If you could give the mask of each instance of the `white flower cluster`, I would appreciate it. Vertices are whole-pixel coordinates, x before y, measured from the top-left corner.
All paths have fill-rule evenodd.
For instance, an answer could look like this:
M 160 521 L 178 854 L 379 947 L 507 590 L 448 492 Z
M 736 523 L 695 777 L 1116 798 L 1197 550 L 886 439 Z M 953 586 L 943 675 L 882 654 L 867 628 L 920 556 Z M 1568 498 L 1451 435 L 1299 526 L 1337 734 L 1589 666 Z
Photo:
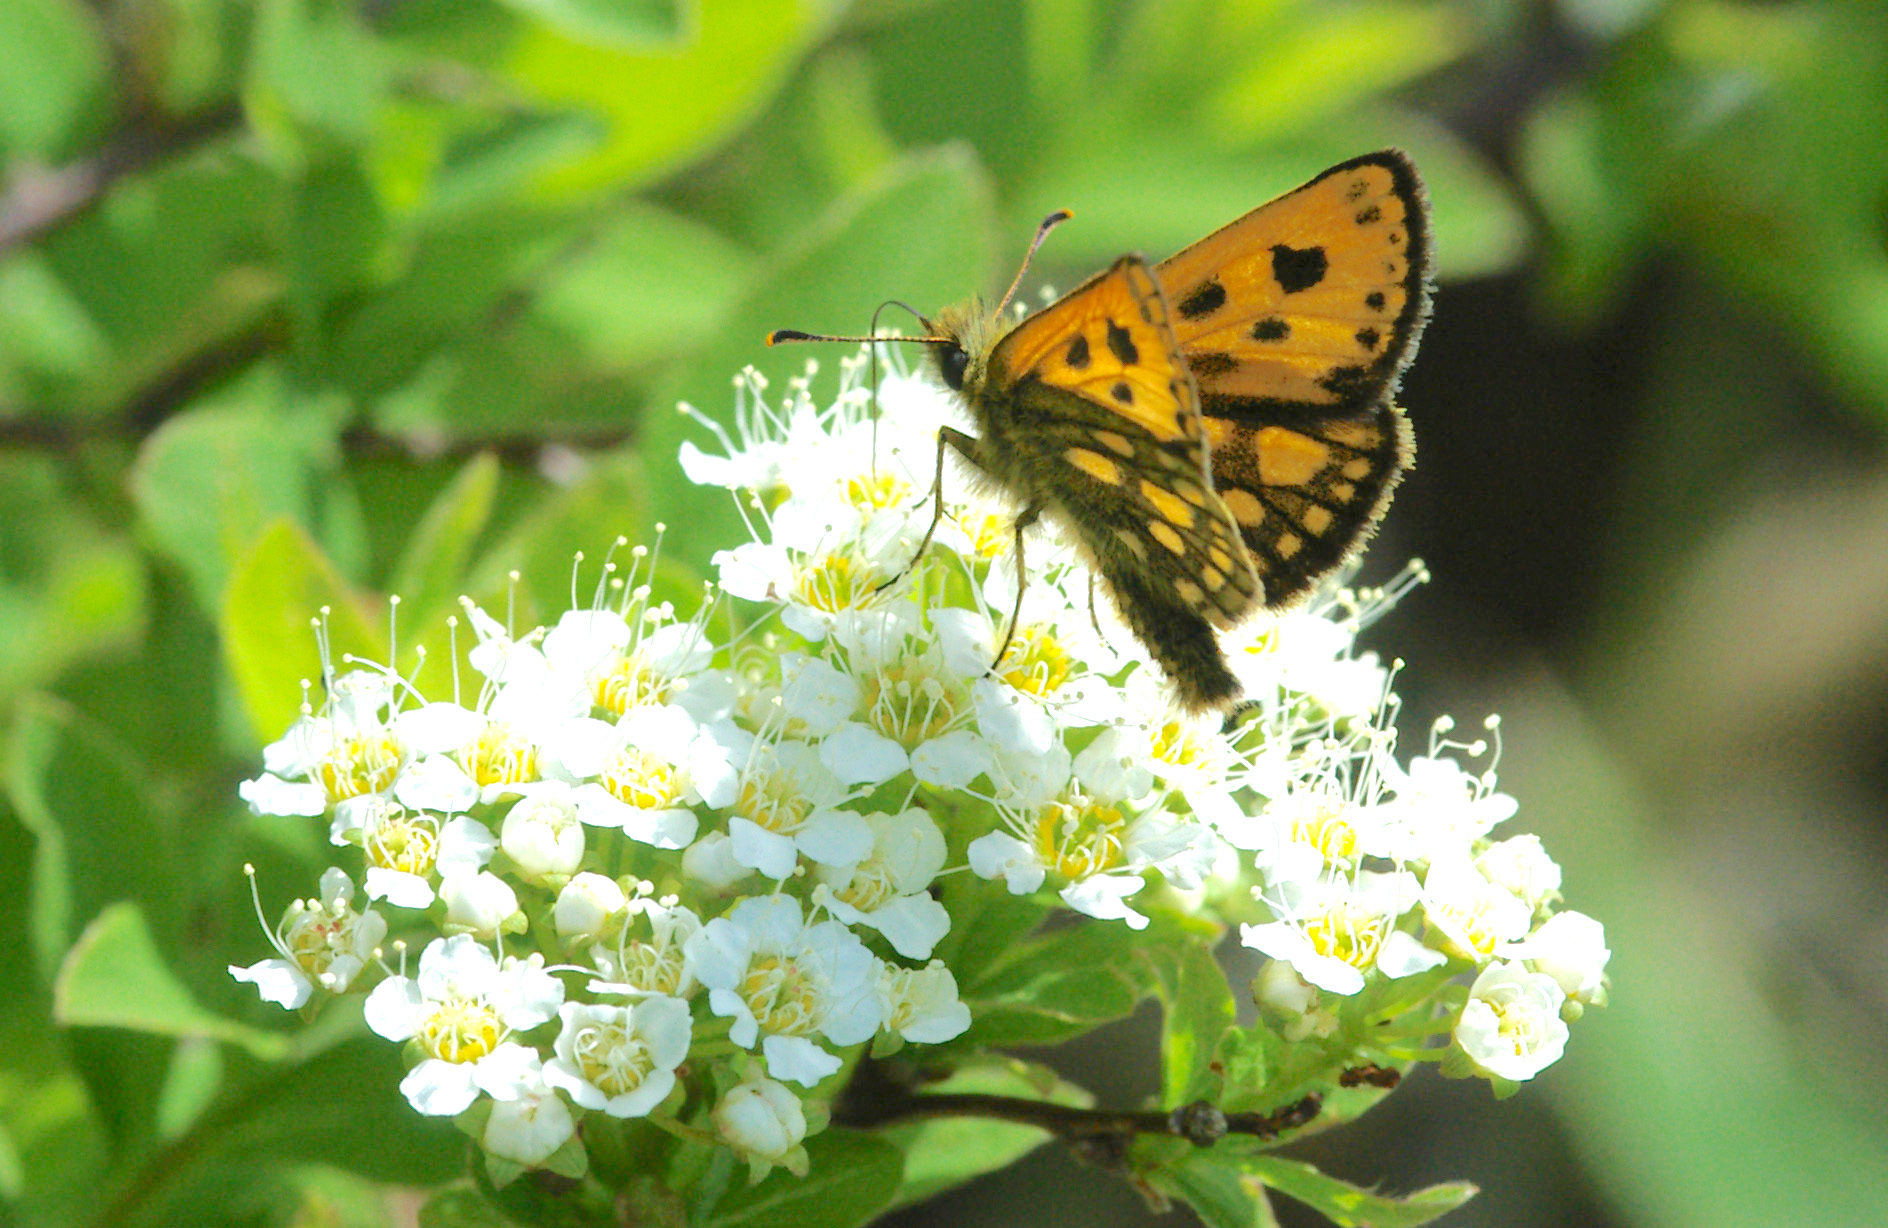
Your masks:
M 361 858 L 365 912 L 345 871 L 328 871 L 319 901 L 296 902 L 272 940 L 280 957 L 231 973 L 291 1010 L 385 970 L 366 1001 L 372 1030 L 410 1048 L 404 1094 L 419 1113 L 455 1116 L 490 1098 L 480 1140 L 488 1153 L 528 1168 L 551 1160 L 585 1111 L 711 1127 L 755 1167 L 804 1171 L 807 1113 L 833 1086 L 866 1044 L 940 1043 L 963 1035 L 973 1020 L 950 967 L 933 955 L 956 921 L 936 896 L 941 875 L 965 871 L 1015 894 L 1047 893 L 1095 921 L 1147 926 L 1146 899 L 1209 911 L 1275 960 L 1256 989 L 1293 1037 L 1329 1033 L 1346 998 L 1374 979 L 1479 969 L 1468 1005 L 1445 1023 L 1479 1072 L 1523 1080 L 1557 1057 L 1578 1004 L 1602 1000 L 1606 952 L 1597 922 L 1558 908 L 1559 871 L 1533 837 L 1492 838 L 1515 804 L 1444 752 L 1484 753 L 1442 737 L 1405 768 L 1395 758 L 1390 668 L 1353 648 L 1357 631 L 1422 577 L 1413 566 L 1385 591 L 1331 588 L 1304 609 L 1255 619 L 1224 642 L 1250 702 L 1232 721 L 1186 717 L 1068 544 L 1033 529 L 1019 619 L 1011 509 L 946 480 L 944 514 L 923 557 L 937 430 L 954 410 L 945 393 L 899 371 L 884 379 L 871 414 L 860 361 L 843 363 L 842 394 L 825 408 L 796 380 L 784 405 L 769 405 L 757 374 L 738 379 L 732 432 L 685 407 L 720 440 L 718 455 L 685 444 L 681 461 L 691 479 L 737 491 L 753 540 L 714 556 L 718 579 L 691 618 L 651 596 L 657 562 L 638 547 L 625 568 L 607 561 L 592 603 L 522 635 L 466 601 L 477 697 L 426 698 L 409 679 L 369 666 L 327 678 L 325 699 L 265 752 L 265 773 L 240 790 L 257 813 L 326 817 L 332 842 Z M 414 976 L 381 949 L 390 928 L 421 948 Z

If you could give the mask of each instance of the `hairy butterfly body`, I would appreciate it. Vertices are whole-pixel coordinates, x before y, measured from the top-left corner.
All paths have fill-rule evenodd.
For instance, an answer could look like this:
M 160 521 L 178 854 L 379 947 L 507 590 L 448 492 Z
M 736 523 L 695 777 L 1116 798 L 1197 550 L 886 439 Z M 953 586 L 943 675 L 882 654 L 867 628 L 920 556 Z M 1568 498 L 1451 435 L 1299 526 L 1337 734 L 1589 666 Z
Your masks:
M 939 476 L 945 447 L 958 451 L 981 479 L 1016 499 L 1019 575 L 1023 529 L 1046 513 L 1069 529 L 1125 619 L 1192 710 L 1223 708 L 1241 692 L 1215 635 L 1261 609 L 1287 608 L 1360 547 L 1373 530 L 1414 450 L 1409 426 L 1391 399 L 1427 316 L 1429 255 L 1425 196 L 1413 166 L 1399 151 L 1382 151 L 1342 163 L 1155 266 L 1132 254 L 1011 328 L 1001 311 L 972 303 L 925 321 L 932 359 L 943 382 L 963 396 L 979 434 L 946 428 L 940 435 Z M 1064 218 L 1046 220 L 1036 239 Z

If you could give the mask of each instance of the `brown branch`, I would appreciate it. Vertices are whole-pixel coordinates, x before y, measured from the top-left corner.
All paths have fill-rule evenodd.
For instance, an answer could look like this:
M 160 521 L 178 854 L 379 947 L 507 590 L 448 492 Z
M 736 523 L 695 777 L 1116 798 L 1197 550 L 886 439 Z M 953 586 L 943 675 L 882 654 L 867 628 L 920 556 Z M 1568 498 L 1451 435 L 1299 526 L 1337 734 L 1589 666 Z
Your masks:
M 0 255 L 36 240 L 94 204 L 119 179 L 171 155 L 214 141 L 238 130 L 242 121 L 242 110 L 232 102 L 164 127 L 128 127 L 97 153 L 59 167 L 15 166 L 0 200 Z
M 1018 1097 L 963 1093 L 920 1094 L 905 1090 L 884 1074 L 873 1076 L 868 1068 L 833 1108 L 833 1120 L 838 1124 L 866 1128 L 942 1117 L 984 1117 L 1042 1129 L 1089 1154 L 1096 1153 L 1095 1143 L 1113 1140 L 1123 1146 L 1101 1148 L 1105 1154 L 1120 1151 L 1135 1134 L 1150 1134 L 1183 1138 L 1197 1146 L 1209 1146 L 1231 1133 L 1269 1140 L 1311 1122 L 1321 1109 L 1321 1097 L 1315 1093 L 1268 1113 L 1225 1114 L 1208 1102 L 1199 1100 L 1169 1112 L 1090 1109 Z

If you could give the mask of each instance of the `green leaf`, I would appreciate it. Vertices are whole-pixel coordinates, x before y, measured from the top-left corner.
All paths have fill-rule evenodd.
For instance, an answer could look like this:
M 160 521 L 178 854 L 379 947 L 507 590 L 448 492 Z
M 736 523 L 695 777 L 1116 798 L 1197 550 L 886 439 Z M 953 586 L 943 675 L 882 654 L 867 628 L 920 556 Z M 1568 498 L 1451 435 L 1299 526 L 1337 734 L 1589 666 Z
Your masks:
M 303 353 L 317 354 L 325 343 L 330 303 L 372 284 L 388 227 L 375 187 L 359 159 L 349 154 L 320 158 L 295 177 L 291 189 L 284 263 L 287 276 L 287 302 L 295 328 L 295 340 Z
M 913 1204 L 981 1175 L 1007 1166 L 1052 1138 L 1046 1130 L 992 1119 L 940 1118 L 887 1128 L 881 1133 L 904 1151 L 903 1181 L 894 1206 Z M 983 1094 L 1033 1098 L 1076 1107 L 1091 1107 L 1094 1097 L 1082 1087 L 1064 1081 L 1048 1068 L 1006 1058 L 985 1058 L 958 1068 L 949 1078 L 924 1085 L 925 1094 Z
M 104 117 L 111 74 L 111 52 L 97 20 L 85 6 L 72 0 L 0 0 L 0 29 L 7 33 L 0 41 L 0 152 L 10 164 L 28 161 L 52 162 L 70 157 Z
M 1322 1173 L 1310 1164 L 1267 1154 L 1243 1157 L 1239 1162 L 1243 1170 L 1267 1186 L 1311 1207 L 1342 1228 L 1418 1228 L 1463 1205 L 1479 1191 L 1468 1182 L 1450 1182 L 1427 1187 L 1400 1198 L 1373 1193 Z
M 631 188 L 650 182 L 733 131 L 769 99 L 822 26 L 824 6 L 807 0 L 698 0 L 695 36 L 681 46 L 635 50 L 579 41 L 546 25 L 531 26 L 517 39 L 508 68 L 511 84 L 547 108 L 583 110 L 607 123 L 608 137 L 589 156 L 573 159 L 545 180 L 545 190 L 558 200 L 587 197 L 601 190 Z
M 598 45 L 631 48 L 676 41 L 685 30 L 681 0 L 502 0 L 507 6 L 539 20 L 566 37 Z
M 321 661 L 312 624 L 324 608 L 332 660 L 339 671 L 348 652 L 372 660 L 385 660 L 388 646 L 364 599 L 356 597 L 305 531 L 285 518 L 265 528 L 234 572 L 218 618 L 226 662 L 254 731 L 266 739 L 275 737 L 297 718 L 302 700 L 300 681 L 321 678 Z
M 701 560 L 747 536 L 728 494 L 690 486 L 683 477 L 675 457 L 684 438 L 712 447 L 704 431 L 670 409 L 684 399 L 725 424 L 732 419 L 731 379 L 750 362 L 767 373 L 778 390 L 786 377 L 802 372 L 809 358 L 821 360 L 827 371 L 852 349 L 766 348 L 764 336 L 775 327 L 854 332 L 864 329 L 874 307 L 889 295 L 905 298 L 916 305 L 945 303 L 980 289 L 988 266 L 988 185 L 968 150 L 956 147 L 910 156 L 817 220 L 790 250 L 782 254 L 705 345 L 652 393 L 639 444 L 648 461 L 652 505 L 674 526 L 670 544 L 682 559 Z M 829 382 L 814 395 L 830 397 L 834 386 Z
M 132 492 L 145 526 L 157 546 L 185 571 L 204 610 L 218 609 L 232 565 L 249 553 L 263 527 L 277 517 L 312 521 L 317 473 L 330 465 L 335 432 L 345 408 L 332 397 L 301 397 L 290 392 L 278 370 L 265 366 L 169 421 L 145 441 L 131 477 Z
M 1217 1058 L 1221 1039 L 1235 1024 L 1236 1002 L 1224 972 L 1206 942 L 1182 937 L 1175 943 L 1149 949 L 1145 956 L 1155 967 L 1157 988 L 1163 1003 L 1162 1042 L 1162 1107 L 1173 1108 L 1202 1098 L 1215 1099 L 1224 1077 L 1210 1069 Z
M 1121 925 L 1080 922 L 1012 948 L 1011 956 L 960 991 L 973 1013 L 972 1027 L 958 1043 L 967 1046 L 998 1046 L 1057 1043 L 1132 1013 L 1152 979 L 1136 952 L 1139 935 Z
M 889 1206 L 899 1187 L 904 1157 L 897 1147 L 869 1134 L 834 1128 L 806 1141 L 811 1170 L 804 1179 L 778 1168 L 757 1185 L 737 1189 L 722 1198 L 699 1222 L 699 1228 L 856 1228 L 869 1222 Z
M 158 1138 L 168 1141 L 181 1135 L 198 1119 L 220 1090 L 225 1075 L 222 1048 L 203 1037 L 183 1037 L 173 1048 L 156 1109 L 156 1131 Z
M 1180 1164 L 1149 1171 L 1143 1175 L 1157 1188 L 1186 1202 L 1208 1228 L 1275 1228 L 1277 1223 L 1263 1185 L 1235 1164 L 1221 1162 L 1210 1153 L 1191 1154 Z
M 70 950 L 54 984 L 54 1018 L 63 1025 L 118 1028 L 177 1037 L 205 1037 L 239 1045 L 259 1057 L 269 1061 L 284 1056 L 291 1046 L 283 1037 L 226 1020 L 201 1008 L 166 966 L 140 909 L 133 903 L 111 905 L 90 924 Z
M 389 582 L 389 591 L 401 597 L 408 618 L 418 617 L 423 627 L 452 602 L 462 589 L 465 571 L 477 540 L 489 521 L 502 472 L 494 455 L 483 452 L 467 462 L 444 490 L 437 496 L 413 531 Z

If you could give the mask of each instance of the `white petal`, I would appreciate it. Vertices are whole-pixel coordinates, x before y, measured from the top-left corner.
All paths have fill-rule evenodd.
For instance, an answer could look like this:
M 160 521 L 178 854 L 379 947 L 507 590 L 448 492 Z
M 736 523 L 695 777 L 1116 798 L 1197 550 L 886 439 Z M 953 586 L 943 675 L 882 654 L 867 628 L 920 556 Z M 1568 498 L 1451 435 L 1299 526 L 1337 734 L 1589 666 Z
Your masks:
M 807 1038 L 776 1035 L 769 1035 L 761 1042 L 769 1074 L 779 1079 L 794 1081 L 810 1088 L 840 1069 L 841 1060 Z
M 381 867 L 369 867 L 365 879 L 365 891 L 370 900 L 383 900 L 392 905 L 403 908 L 424 909 L 431 905 L 436 895 L 430 883 L 421 876 Z
M 233 979 L 255 985 L 262 1000 L 272 1002 L 288 1010 L 297 1010 L 309 1001 L 313 992 L 313 983 L 296 963 L 280 958 L 261 961 L 247 967 L 229 966 L 228 970 Z
M 258 815 L 314 817 L 323 814 L 327 807 L 326 791 L 318 784 L 283 780 L 276 776 L 266 774 L 253 780 L 242 781 L 238 788 L 239 797 Z
M 941 903 L 927 894 L 896 897 L 869 915 L 869 923 L 878 930 L 901 956 L 916 960 L 928 959 L 936 945 L 950 930 L 950 915 Z
M 954 790 L 964 788 L 991 769 L 992 758 L 982 737 L 969 730 L 954 730 L 922 743 L 910 756 L 911 770 L 919 781 L 937 788 Z
M 905 750 L 895 741 L 858 722 L 847 722 L 820 744 L 819 759 L 843 784 L 880 784 L 904 771 L 910 762 Z
M 453 1063 L 430 1058 L 414 1068 L 401 1082 L 400 1089 L 417 1112 L 430 1116 L 455 1116 L 471 1105 L 477 1096 L 473 1065 L 468 1063 Z
M 740 864 L 754 868 L 770 878 L 781 880 L 790 876 L 797 864 L 798 852 L 795 843 L 791 838 L 771 832 L 744 818 L 734 817 L 729 820 L 729 835 L 733 856 Z
M 854 866 L 872 852 L 874 832 L 863 816 L 849 811 L 826 810 L 813 814 L 794 835 L 794 843 L 808 858 L 822 865 L 837 866 Z

